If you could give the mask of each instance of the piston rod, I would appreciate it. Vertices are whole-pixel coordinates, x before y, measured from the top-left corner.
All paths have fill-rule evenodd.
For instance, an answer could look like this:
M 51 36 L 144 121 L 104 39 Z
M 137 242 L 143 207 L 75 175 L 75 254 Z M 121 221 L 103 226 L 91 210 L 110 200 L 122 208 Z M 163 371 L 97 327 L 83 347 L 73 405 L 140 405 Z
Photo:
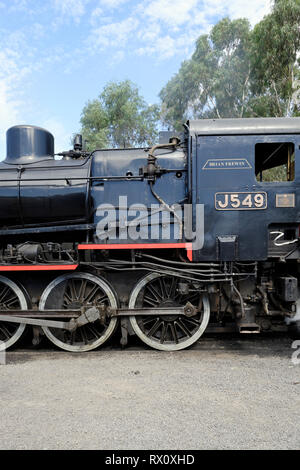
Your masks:
M 137 315 L 150 316 L 183 315 L 189 317 L 196 315 L 198 311 L 197 307 L 193 306 L 189 301 L 185 306 L 180 307 L 160 308 L 121 308 L 115 309 L 105 305 L 95 306 L 78 310 L 12 310 L 0 313 L 0 321 L 14 323 L 19 323 L 37 326 L 64 329 L 72 331 L 86 324 L 99 320 L 104 323 L 106 317 L 135 316 Z M 65 319 L 70 318 L 70 321 L 65 321 L 53 320 L 53 318 L 61 318 Z

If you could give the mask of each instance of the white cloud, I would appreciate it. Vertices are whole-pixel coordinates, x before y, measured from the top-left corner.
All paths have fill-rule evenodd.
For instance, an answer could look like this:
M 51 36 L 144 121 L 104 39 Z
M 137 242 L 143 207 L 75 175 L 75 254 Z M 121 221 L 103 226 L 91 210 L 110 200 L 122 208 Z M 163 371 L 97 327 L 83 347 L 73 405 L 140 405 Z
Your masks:
M 269 14 L 271 7 L 271 0 L 239 0 L 164 0 L 152 0 L 139 5 L 138 12 L 140 16 L 145 18 L 147 22 L 147 29 L 139 31 L 139 39 L 145 44 L 140 44 L 136 51 L 140 55 L 156 55 L 161 59 L 169 58 L 178 53 L 186 53 L 194 43 L 196 38 L 201 34 L 208 33 L 217 18 L 228 16 L 233 19 L 245 17 L 248 18 L 252 26 L 262 19 L 264 15 Z M 160 33 L 163 29 L 164 33 Z
M 97 7 L 92 11 L 90 19 L 90 24 L 91 22 L 92 26 L 96 26 L 99 20 L 99 18 L 102 18 L 103 16 L 103 9 L 99 7 Z
M 110 22 L 111 23 L 113 22 L 113 18 L 112 16 L 108 16 L 108 14 L 113 14 L 113 10 L 120 7 L 129 1 L 130 0 L 99 0 L 98 5 L 97 7 L 92 10 L 90 17 L 90 22 L 92 26 L 96 26 L 100 24 L 105 22 L 106 23 Z
M 262 19 L 264 15 L 268 14 L 271 9 L 271 0 L 225 0 L 210 0 L 209 4 L 203 3 L 203 11 L 210 15 L 216 14 L 223 15 L 229 15 L 232 19 L 247 17 L 252 25 L 252 26 Z
M 154 0 L 148 4 L 143 13 L 151 19 L 151 20 L 162 21 L 166 23 L 171 27 L 177 26 L 187 22 L 192 21 L 193 8 L 196 8 L 198 1 L 196 0 Z
M 86 5 L 90 0 L 54 0 L 54 7 L 57 12 L 60 16 L 58 19 L 58 22 L 62 23 L 64 19 L 68 17 L 73 19 L 77 23 L 79 23 L 81 18 L 85 13 L 85 9 Z
M 12 0 L 10 3 L 10 10 L 13 11 L 23 11 L 27 9 L 28 8 L 28 4 L 27 0 Z
M 204 22 L 217 16 L 224 16 L 228 15 L 232 18 L 240 18 L 247 17 L 250 21 L 252 25 L 259 21 L 262 17 L 270 12 L 272 0 L 252 0 L 250 3 L 249 0 L 184 0 L 151 0 L 151 1 L 140 5 L 144 11 L 144 15 L 153 20 L 166 23 L 170 27 L 175 27 L 187 23 L 191 25 L 198 23 L 200 19 Z
M 139 25 L 139 21 L 135 18 L 129 17 L 121 22 L 112 23 L 105 25 L 99 27 L 94 29 L 88 41 L 91 49 L 95 51 L 98 49 L 102 50 L 104 48 L 111 46 L 124 48 L 128 40 L 131 33 L 136 30 Z
M 192 47 L 199 36 L 201 34 L 207 33 L 210 29 L 211 25 L 205 22 L 203 25 L 188 29 L 181 32 L 173 29 L 169 31 L 169 34 L 162 34 L 166 29 L 155 23 L 150 24 L 145 33 L 143 31 L 139 31 L 138 38 L 141 46 L 136 49 L 136 53 L 141 56 L 143 55 L 156 56 L 160 60 L 168 59 L 179 53 L 188 56 Z
M 161 25 L 155 22 L 151 22 L 153 23 L 149 23 L 146 29 L 143 29 L 139 31 L 138 36 L 139 39 L 150 43 L 153 41 L 157 40 L 157 39 L 161 34 Z
M 126 3 L 128 3 L 129 0 L 100 0 L 99 5 L 103 7 L 104 8 L 110 9 L 114 9 Z
M 156 39 L 154 43 L 150 46 L 143 47 L 138 49 L 137 52 L 140 55 L 151 55 L 159 51 L 160 57 L 162 59 L 166 59 L 173 56 L 174 55 L 174 51 L 176 48 L 176 42 L 172 37 L 168 36 L 161 36 Z
M 233 19 L 247 17 L 252 25 L 262 19 L 264 15 L 269 13 L 271 8 L 271 0 L 227 0 L 143 0 L 135 4 L 133 9 L 129 10 L 127 16 L 123 20 L 116 22 L 102 14 L 108 9 L 112 10 L 129 0 L 100 0 L 91 15 L 91 23 L 93 28 L 88 41 L 90 49 L 94 52 L 110 47 L 115 47 L 124 51 L 125 45 L 128 51 L 141 55 L 155 56 L 161 60 L 168 59 L 177 54 L 188 56 L 192 51 L 195 41 L 199 35 L 207 33 L 220 17 L 228 16 Z

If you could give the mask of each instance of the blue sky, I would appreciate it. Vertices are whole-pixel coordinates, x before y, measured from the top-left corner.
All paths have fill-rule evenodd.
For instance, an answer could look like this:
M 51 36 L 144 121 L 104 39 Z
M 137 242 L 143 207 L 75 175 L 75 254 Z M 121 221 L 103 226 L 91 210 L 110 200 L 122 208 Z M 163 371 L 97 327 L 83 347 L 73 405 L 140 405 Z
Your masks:
M 164 0 L 0 0 L 0 160 L 5 156 L 5 132 L 11 126 L 17 124 L 32 124 L 47 128 L 56 137 L 56 152 L 70 148 L 70 136 L 81 128 L 79 122 L 82 109 L 88 100 L 96 98 L 108 81 L 130 79 L 138 85 L 141 93 L 148 103 L 159 102 L 158 94 L 161 89 L 178 69 L 182 61 L 192 53 L 195 40 L 199 35 L 207 32 L 218 20 L 227 15 L 232 18 L 247 17 L 253 25 L 270 11 L 270 0 Z

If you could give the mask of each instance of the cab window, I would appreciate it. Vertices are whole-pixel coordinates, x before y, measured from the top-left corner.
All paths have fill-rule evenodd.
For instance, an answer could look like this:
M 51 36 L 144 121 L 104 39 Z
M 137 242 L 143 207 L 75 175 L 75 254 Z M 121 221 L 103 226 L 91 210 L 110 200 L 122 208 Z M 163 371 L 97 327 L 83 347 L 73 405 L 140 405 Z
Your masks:
M 255 172 L 257 181 L 264 182 L 274 182 L 293 181 L 295 176 L 295 147 L 293 143 L 289 142 L 281 142 L 271 143 L 259 143 L 255 145 Z

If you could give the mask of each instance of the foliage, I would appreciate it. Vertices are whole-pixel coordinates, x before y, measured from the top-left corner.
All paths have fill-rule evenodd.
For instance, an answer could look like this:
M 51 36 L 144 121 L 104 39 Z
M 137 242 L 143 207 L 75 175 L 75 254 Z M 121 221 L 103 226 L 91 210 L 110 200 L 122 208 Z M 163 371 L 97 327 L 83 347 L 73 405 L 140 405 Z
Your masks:
M 253 108 L 259 115 L 280 116 L 288 116 L 297 115 L 300 109 L 296 99 L 296 88 L 300 88 L 300 83 L 296 84 L 296 80 L 300 78 L 300 59 L 299 55 L 300 49 L 300 0 L 275 0 L 272 13 L 268 15 L 259 23 L 255 27 L 252 33 L 251 42 L 251 58 L 252 64 L 251 71 L 253 98 L 252 97 Z
M 258 117 L 277 116 L 293 116 L 300 115 L 300 28 L 300 0 L 275 0 L 271 13 L 267 16 L 251 30 L 249 23 L 246 19 L 231 20 L 225 17 L 213 27 L 209 35 L 201 35 L 197 40 L 195 50 L 191 58 L 183 62 L 177 74 L 173 76 L 160 93 L 162 104 L 162 120 L 169 129 L 180 129 L 181 123 L 190 118 Z
M 249 45 L 250 25 L 246 19 L 232 20 L 225 18 L 213 27 L 210 35 L 203 35 L 198 38 L 195 51 L 190 60 L 185 61 L 178 72 L 161 91 L 160 96 L 163 105 L 162 112 L 163 121 L 170 127 L 178 128 L 181 122 L 189 118 L 197 118 L 242 117 L 248 93 L 250 68 L 250 54 Z
M 81 121 L 82 128 L 81 132 L 85 141 L 87 142 L 87 147 L 90 149 L 99 148 L 103 148 L 107 147 L 109 139 L 108 138 L 108 117 L 100 101 L 96 99 L 87 103 L 82 112 Z
M 106 85 L 98 99 L 88 102 L 82 112 L 81 121 L 83 138 L 87 140 L 89 149 L 105 147 L 120 148 L 132 147 L 152 144 L 157 138 L 157 125 L 159 117 L 159 107 L 156 105 L 148 105 L 140 95 L 137 87 L 130 80 L 126 80 L 121 82 L 111 82 Z

